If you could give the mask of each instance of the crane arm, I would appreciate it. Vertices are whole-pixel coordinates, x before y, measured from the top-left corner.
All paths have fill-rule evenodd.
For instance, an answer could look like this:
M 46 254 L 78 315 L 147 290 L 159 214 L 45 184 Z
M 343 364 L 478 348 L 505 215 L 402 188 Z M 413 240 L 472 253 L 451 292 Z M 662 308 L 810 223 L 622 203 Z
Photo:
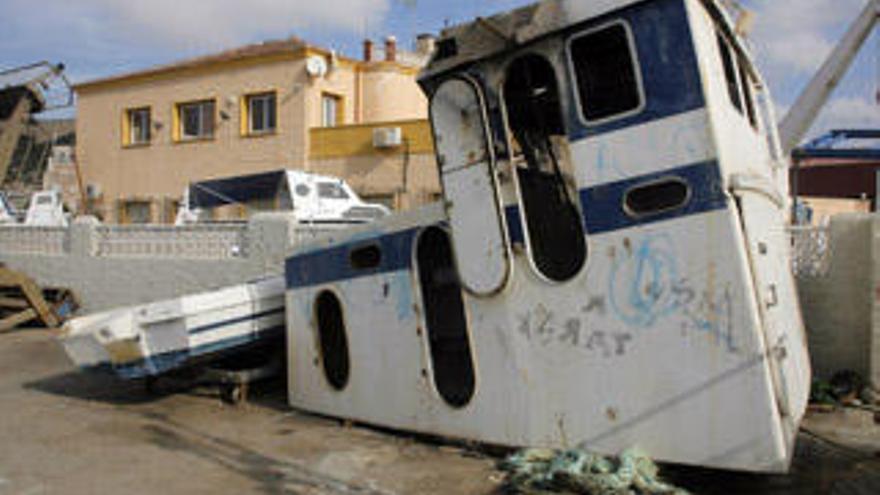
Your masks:
M 785 116 L 779 126 L 779 131 L 782 148 L 786 155 L 790 154 L 809 130 L 821 109 L 849 67 L 880 16 L 880 0 L 870 0 L 865 8 L 856 20 Z

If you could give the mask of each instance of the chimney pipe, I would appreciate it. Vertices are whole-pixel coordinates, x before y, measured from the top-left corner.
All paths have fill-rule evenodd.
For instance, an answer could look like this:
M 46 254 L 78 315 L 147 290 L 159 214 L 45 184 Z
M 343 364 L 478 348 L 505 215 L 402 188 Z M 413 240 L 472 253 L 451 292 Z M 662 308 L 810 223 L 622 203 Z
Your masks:
M 436 38 L 433 36 L 435 35 L 423 33 L 418 35 L 416 39 L 417 52 L 421 55 L 426 56 L 432 55 L 436 45 Z
M 389 62 L 394 62 L 397 58 L 397 39 L 393 36 L 388 36 L 385 40 L 385 60 Z
M 363 60 L 366 62 L 371 62 L 373 59 L 373 41 L 369 39 L 365 39 L 363 43 Z

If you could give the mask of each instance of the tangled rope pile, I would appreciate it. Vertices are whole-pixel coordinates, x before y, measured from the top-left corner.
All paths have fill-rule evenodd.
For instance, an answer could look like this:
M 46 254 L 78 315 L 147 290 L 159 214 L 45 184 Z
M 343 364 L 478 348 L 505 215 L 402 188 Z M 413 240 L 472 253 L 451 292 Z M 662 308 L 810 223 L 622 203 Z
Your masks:
M 658 480 L 658 466 L 643 452 L 636 448 L 625 451 L 618 459 L 612 459 L 579 449 L 563 451 L 540 449 L 526 449 L 512 455 L 501 463 L 500 468 L 508 473 L 505 487 L 510 494 L 537 495 L 559 493 L 568 493 L 582 495 L 687 495 L 688 492 Z

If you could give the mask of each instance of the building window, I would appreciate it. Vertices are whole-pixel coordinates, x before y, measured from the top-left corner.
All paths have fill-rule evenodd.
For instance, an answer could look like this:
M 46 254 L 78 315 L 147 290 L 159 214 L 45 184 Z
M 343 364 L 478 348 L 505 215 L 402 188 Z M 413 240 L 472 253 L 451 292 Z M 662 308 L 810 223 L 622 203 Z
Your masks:
M 264 93 L 246 96 L 246 114 L 247 128 L 246 130 L 248 134 L 257 134 L 270 133 L 276 131 L 277 121 L 277 98 L 275 92 Z
M 322 95 L 322 127 L 334 127 L 342 123 L 342 98 L 339 96 L 326 93 Z
M 137 108 L 127 110 L 125 118 L 124 140 L 123 141 L 124 145 L 138 145 L 149 144 L 151 137 L 151 113 L 149 108 Z
M 214 137 L 215 119 L 215 102 L 212 100 L 205 100 L 196 102 L 177 104 L 177 117 L 178 121 L 177 132 L 179 140 L 207 139 Z
M 152 219 L 151 202 L 144 200 L 128 200 L 123 202 L 122 201 L 120 223 L 125 224 L 146 224 L 151 223 Z
M 637 112 L 641 108 L 643 100 L 640 85 L 639 71 L 633 43 L 626 24 L 618 22 L 606 27 L 577 36 L 571 40 L 569 47 L 569 55 L 578 86 L 577 94 L 583 118 L 592 123 Z

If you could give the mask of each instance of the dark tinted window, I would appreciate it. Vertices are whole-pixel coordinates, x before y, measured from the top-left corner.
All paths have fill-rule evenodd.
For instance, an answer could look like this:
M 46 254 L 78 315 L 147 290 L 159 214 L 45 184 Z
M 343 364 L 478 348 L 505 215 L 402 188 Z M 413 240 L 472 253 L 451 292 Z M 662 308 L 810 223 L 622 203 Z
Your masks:
M 350 262 L 352 267 L 356 269 L 365 269 L 376 268 L 381 264 L 382 254 L 381 249 L 376 245 L 370 245 L 353 249 L 350 254 Z
M 743 112 L 742 103 L 738 89 L 737 76 L 731 51 L 726 40 L 719 34 L 717 38 L 727 85 L 729 96 L 735 108 L 741 113 Z
M 420 285 L 435 387 L 442 399 L 452 407 L 461 408 L 469 403 L 475 392 L 475 375 L 467 327 L 462 290 L 454 264 L 451 240 L 446 231 L 437 227 L 429 227 L 419 235 L 416 252 Z
M 690 195 L 688 185 L 681 180 L 674 177 L 635 187 L 627 192 L 624 200 L 627 213 L 635 217 L 654 215 L 684 206 L 688 200 Z
M 571 44 L 570 53 L 577 81 L 582 113 L 587 120 L 598 120 L 637 109 L 641 102 L 636 73 L 635 62 L 626 29 L 623 25 L 617 24 L 574 39 Z
M 757 129 L 757 120 L 755 106 L 754 107 L 751 79 L 747 72 L 743 68 L 744 64 L 740 61 L 740 80 L 743 90 L 743 96 L 745 100 L 745 104 L 748 118 L 750 123 L 753 128 Z
M 587 256 L 586 241 L 576 195 L 565 183 L 562 168 L 571 168 L 562 162 L 570 155 L 566 147 L 564 119 L 554 68 L 545 58 L 537 55 L 524 55 L 509 65 L 504 86 L 504 95 L 516 167 L 517 181 L 529 244 L 529 252 L 537 269 L 547 278 L 554 281 L 565 281 L 575 276 L 584 264 Z

